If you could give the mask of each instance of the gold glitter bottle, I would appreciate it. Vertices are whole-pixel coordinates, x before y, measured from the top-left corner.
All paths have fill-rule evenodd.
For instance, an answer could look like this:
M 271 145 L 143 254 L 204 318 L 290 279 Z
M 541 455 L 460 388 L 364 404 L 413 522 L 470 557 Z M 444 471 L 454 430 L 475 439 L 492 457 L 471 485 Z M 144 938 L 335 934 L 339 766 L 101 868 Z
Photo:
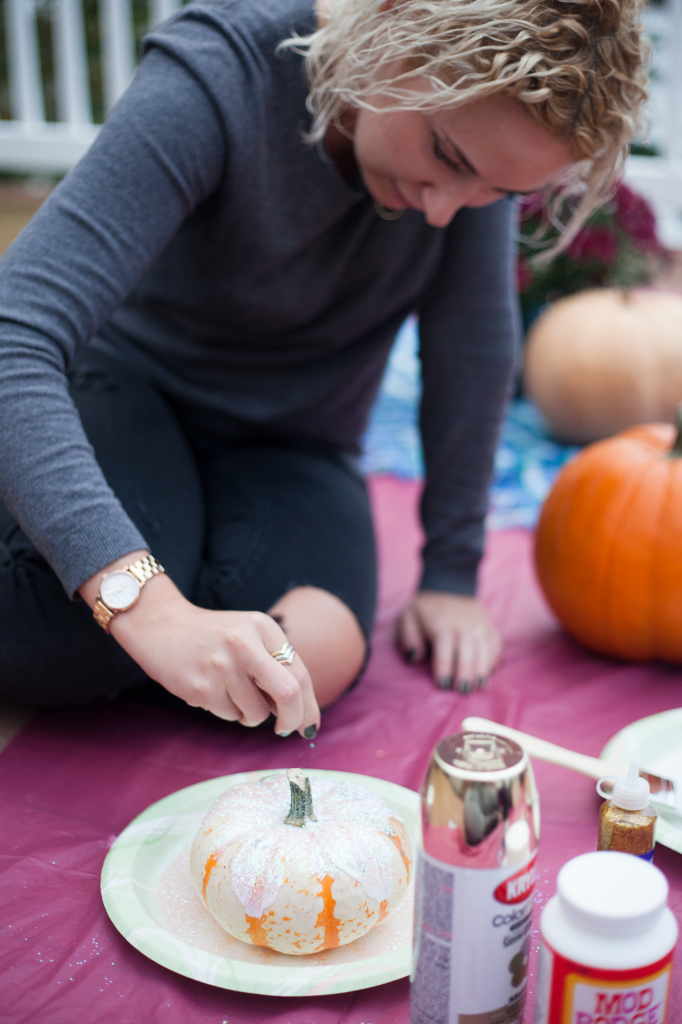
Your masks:
M 650 862 L 653 858 L 655 841 L 654 828 L 657 815 L 649 803 L 650 786 L 647 780 L 639 776 L 637 761 L 632 761 L 627 776 L 600 779 L 597 785 L 597 793 L 607 798 L 600 808 L 600 818 L 597 850 L 614 850 L 632 854 Z M 613 789 L 610 794 L 602 789 L 602 783 L 613 781 Z

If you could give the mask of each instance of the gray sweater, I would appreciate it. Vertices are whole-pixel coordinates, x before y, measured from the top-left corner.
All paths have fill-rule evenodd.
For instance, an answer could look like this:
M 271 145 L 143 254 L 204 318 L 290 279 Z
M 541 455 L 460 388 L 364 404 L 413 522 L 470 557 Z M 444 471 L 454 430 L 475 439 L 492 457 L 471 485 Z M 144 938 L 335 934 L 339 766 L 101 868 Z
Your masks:
M 0 494 L 15 518 L 55 570 L 70 596 L 92 573 L 132 550 L 148 546 L 103 478 L 69 395 L 65 373 L 79 348 L 87 343 L 109 352 L 156 384 L 164 393 L 281 436 L 313 437 L 356 452 L 397 327 L 410 311 L 419 312 L 424 387 L 421 420 L 427 475 L 422 507 L 426 538 L 422 587 L 473 594 L 482 546 L 487 487 L 514 358 L 517 320 L 512 268 L 513 200 L 458 213 L 446 230 L 427 226 L 421 213 L 409 210 L 396 221 L 380 220 L 360 179 L 348 184 L 322 150 L 305 143 L 302 133 L 310 124 L 303 59 L 294 53 L 275 54 L 280 39 L 314 28 L 311 0 L 198 0 L 147 37 L 137 76 L 82 161 L 57 188 L 0 262 Z

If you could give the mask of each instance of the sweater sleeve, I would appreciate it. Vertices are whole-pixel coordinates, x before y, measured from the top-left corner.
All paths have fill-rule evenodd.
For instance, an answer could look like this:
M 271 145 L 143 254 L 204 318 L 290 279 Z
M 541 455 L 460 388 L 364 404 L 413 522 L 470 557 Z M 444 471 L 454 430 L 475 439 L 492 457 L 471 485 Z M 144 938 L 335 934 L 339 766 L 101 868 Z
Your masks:
M 449 229 L 446 248 L 438 280 L 420 312 L 421 357 L 423 376 L 421 427 L 427 478 L 420 509 L 426 534 L 421 588 L 471 595 L 475 593 L 478 564 L 482 555 L 487 495 L 500 426 L 511 385 L 518 347 L 519 317 L 514 281 L 513 236 L 516 220 L 514 199 L 506 198 L 486 207 L 460 210 Z
M 70 596 L 94 573 L 118 557 L 147 545 L 104 479 L 69 395 L 65 373 L 79 347 L 91 339 L 128 295 L 189 214 L 216 189 L 223 175 L 226 151 L 224 129 L 210 96 L 195 72 L 165 47 L 150 47 L 130 87 L 77 167 L 64 179 L 0 261 L 0 495 L 19 524 L 54 569 Z

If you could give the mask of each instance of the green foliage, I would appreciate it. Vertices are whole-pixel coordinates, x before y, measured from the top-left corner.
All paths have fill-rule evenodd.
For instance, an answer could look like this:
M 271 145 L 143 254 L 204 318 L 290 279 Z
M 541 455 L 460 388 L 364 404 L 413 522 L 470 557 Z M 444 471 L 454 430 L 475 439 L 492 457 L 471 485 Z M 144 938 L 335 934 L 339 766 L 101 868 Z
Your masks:
M 665 251 L 658 240 L 654 213 L 646 200 L 622 184 L 612 201 L 594 212 L 568 247 L 546 266 L 535 266 L 532 261 L 538 250 L 532 239 L 540 235 L 550 242 L 558 237 L 558 230 L 550 223 L 538 197 L 529 197 L 523 202 L 518 265 L 518 284 L 524 318 L 529 319 L 536 310 L 553 299 L 589 288 L 603 286 L 632 287 L 648 283 L 665 256 Z

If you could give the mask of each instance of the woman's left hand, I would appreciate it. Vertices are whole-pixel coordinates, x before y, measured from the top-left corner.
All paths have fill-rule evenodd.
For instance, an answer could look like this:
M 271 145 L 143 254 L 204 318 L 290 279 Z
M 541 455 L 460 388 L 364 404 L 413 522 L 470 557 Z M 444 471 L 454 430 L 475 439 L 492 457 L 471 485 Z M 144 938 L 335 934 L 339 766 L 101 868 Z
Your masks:
M 398 644 L 406 660 L 411 663 L 422 662 L 430 652 L 433 675 L 440 689 L 457 689 L 464 692 L 483 686 L 499 657 L 502 645 L 500 636 L 482 604 L 475 598 L 438 591 L 420 591 L 401 614 L 398 623 Z

